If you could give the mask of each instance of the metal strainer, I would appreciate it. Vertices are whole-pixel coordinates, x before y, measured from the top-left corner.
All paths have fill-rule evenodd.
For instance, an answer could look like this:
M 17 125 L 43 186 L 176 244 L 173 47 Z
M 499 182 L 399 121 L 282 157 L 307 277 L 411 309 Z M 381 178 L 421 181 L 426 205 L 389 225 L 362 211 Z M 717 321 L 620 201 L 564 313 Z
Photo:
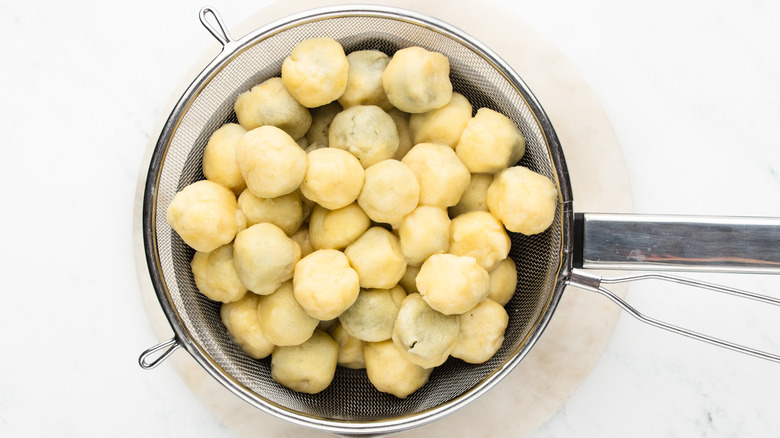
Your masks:
M 605 293 L 598 278 L 574 268 L 575 239 L 592 239 L 593 225 L 616 222 L 595 216 L 576 221 L 572 206 L 572 194 L 561 147 L 546 114 L 521 78 L 491 50 L 454 27 L 427 16 L 394 8 L 361 5 L 321 8 L 274 22 L 234 41 L 214 10 L 205 7 L 200 13 L 201 21 L 223 46 L 222 52 L 202 71 L 181 97 L 165 124 L 155 148 L 145 184 L 142 217 L 146 258 L 153 286 L 174 332 L 174 337 L 144 352 L 139 361 L 143 368 L 152 368 L 182 345 L 202 367 L 225 387 L 257 408 L 295 423 L 340 434 L 385 434 L 405 430 L 435 421 L 477 398 L 511 372 L 534 345 L 550 319 L 567 283 Z M 297 393 L 274 382 L 270 376 L 270 359 L 256 360 L 246 356 L 228 335 L 220 319 L 220 304 L 210 300 L 197 291 L 189 265 L 193 252 L 166 223 L 165 213 L 175 194 L 189 183 L 202 179 L 201 159 L 209 136 L 224 123 L 236 121 L 232 105 L 239 94 L 266 79 L 280 74 L 282 61 L 300 41 L 313 36 L 330 37 L 340 42 L 347 52 L 364 49 L 378 49 L 390 55 L 402 47 L 419 46 L 445 54 L 451 62 L 451 78 L 454 89 L 467 97 L 475 109 L 487 106 L 511 118 L 526 137 L 526 153 L 520 164 L 548 177 L 557 185 L 559 200 L 555 220 L 549 230 L 533 237 L 510 233 L 512 244 L 510 255 L 518 268 L 518 287 L 513 299 L 505 306 L 510 317 L 504 344 L 495 356 L 485 364 L 475 365 L 452 359 L 434 370 L 427 384 L 404 400 L 377 391 L 369 382 L 364 371 L 339 368 L 331 387 L 316 395 Z M 757 224 L 777 241 L 777 221 Z M 772 269 L 771 264 L 762 263 L 760 270 Z M 777 262 L 780 256 L 775 253 L 768 256 Z M 587 268 L 590 258 L 586 256 L 583 265 Z

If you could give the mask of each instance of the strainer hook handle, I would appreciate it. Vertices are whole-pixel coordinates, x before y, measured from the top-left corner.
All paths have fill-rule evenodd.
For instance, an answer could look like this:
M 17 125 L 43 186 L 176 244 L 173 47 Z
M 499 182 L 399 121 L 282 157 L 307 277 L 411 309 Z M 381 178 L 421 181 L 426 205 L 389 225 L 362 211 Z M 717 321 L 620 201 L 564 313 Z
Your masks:
M 154 368 L 165 360 L 180 346 L 177 339 L 175 337 L 160 343 L 144 351 L 139 357 L 139 364 L 143 369 L 148 370 Z
M 605 278 L 575 267 L 567 284 L 585 290 L 598 293 L 604 296 L 635 318 L 649 325 L 691 338 L 752 356 L 780 363 L 780 355 L 745 346 L 677 326 L 648 316 L 639 311 L 622 298 L 601 285 L 601 283 L 619 283 L 651 279 L 667 281 L 710 290 L 774 305 L 780 306 L 780 299 L 725 286 L 659 273 L 636 274 L 619 277 Z
M 233 40 L 229 33 L 225 24 L 218 12 L 213 7 L 205 6 L 200 10 L 199 15 L 200 20 L 203 26 L 221 43 L 223 47 L 232 42 Z M 215 23 L 211 23 L 213 19 Z

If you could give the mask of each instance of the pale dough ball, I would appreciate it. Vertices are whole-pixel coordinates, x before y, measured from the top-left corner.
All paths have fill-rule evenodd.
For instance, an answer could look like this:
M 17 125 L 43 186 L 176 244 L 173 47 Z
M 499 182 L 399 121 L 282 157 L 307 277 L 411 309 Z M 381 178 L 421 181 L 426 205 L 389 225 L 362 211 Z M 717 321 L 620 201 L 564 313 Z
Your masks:
M 494 178 L 493 174 L 485 173 L 471 174 L 471 179 L 469 185 L 461 197 L 458 203 L 448 209 L 452 218 L 471 211 L 488 211 L 487 202 L 487 191 Z
M 327 333 L 316 329 L 312 336 L 305 343 L 295 346 L 278 347 L 273 351 L 271 361 L 271 376 L 275 381 L 288 388 L 298 392 L 313 394 L 319 393 L 328 387 L 334 378 L 337 365 L 338 351 L 338 344 Z
M 497 174 L 487 193 L 487 202 L 490 212 L 503 222 L 505 227 L 510 231 L 530 235 L 541 233 L 551 226 L 555 216 L 558 200 L 557 189 L 550 179 L 527 168 L 520 166 L 515 166 Z
M 403 301 L 395 322 L 392 338 L 394 343 L 406 359 L 415 364 L 424 368 L 431 368 L 441 365 L 447 360 L 459 337 L 459 320 L 458 315 L 445 315 L 431 308 L 419 294 L 410 294 Z
M 236 235 L 243 218 L 238 209 L 236 198 L 233 192 L 221 185 L 208 180 L 202 180 L 191 184 L 176 193 L 166 212 L 166 221 L 187 245 L 200 252 L 210 252 L 221 246 L 231 242 Z
M 420 266 L 430 255 L 447 252 L 449 244 L 450 225 L 451 221 L 446 211 L 442 208 L 427 206 L 419 206 L 413 211 L 404 217 L 398 228 L 398 235 L 403 253 L 409 265 Z
M 268 79 L 263 82 L 240 94 L 235 101 L 234 108 L 239 124 L 248 131 L 263 126 L 274 126 L 284 131 L 294 139 L 297 140 L 304 136 L 312 122 L 312 117 L 308 109 L 299 103 L 286 89 L 281 78 L 276 77 Z
M 251 226 L 259 223 L 267 222 L 278 226 L 289 236 L 296 232 L 300 227 L 303 221 L 303 211 L 302 202 L 297 191 L 294 191 L 288 194 L 273 198 L 261 198 L 256 196 L 248 190 L 244 190 L 238 198 L 238 206 L 245 216 L 247 226 Z
M 236 148 L 240 140 L 247 131 L 240 124 L 226 123 L 211 134 L 204 150 L 202 165 L 204 176 L 209 180 L 230 188 L 237 196 L 246 186 L 237 164 L 235 156 Z
M 266 339 L 275 345 L 280 346 L 298 345 L 310 338 L 320 321 L 308 315 L 296 300 L 293 293 L 293 286 L 291 281 L 286 281 L 272 293 L 261 297 L 258 309 L 261 328 Z
M 302 203 L 302 208 L 303 212 L 302 216 L 304 222 L 308 222 L 309 217 L 314 208 L 316 204 L 314 201 L 309 199 L 304 196 L 299 187 L 296 191 L 298 193 Z
M 369 380 L 377 390 L 394 395 L 399 398 L 404 399 L 427 383 L 433 368 L 424 368 L 409 361 L 391 340 L 367 344 L 364 351 L 366 372 Z
M 454 91 L 450 102 L 443 106 L 424 113 L 412 114 L 409 121 L 414 143 L 433 143 L 442 144 L 454 149 L 459 141 L 460 137 L 468 122 L 472 117 L 472 106 L 466 97 Z
M 328 332 L 334 325 L 338 324 L 338 318 L 333 318 L 333 319 L 322 321 L 320 321 L 317 327 L 319 329 L 323 331 Z
M 237 274 L 233 259 L 233 243 L 222 246 L 208 253 L 196 252 L 191 261 L 191 267 L 195 283 L 199 291 L 212 300 L 223 302 L 232 302 L 241 299 L 247 291 Z
M 301 192 L 309 199 L 328 209 L 333 210 L 347 206 L 356 200 L 363 186 L 364 178 L 364 170 L 357 158 L 345 150 L 328 147 L 314 150 L 308 153 L 308 166 L 303 180 L 300 187 Z
M 282 283 L 291 279 L 293 275 L 293 271 L 300 258 L 301 251 L 298 243 L 288 237 L 278 226 L 268 223 L 259 223 L 239 232 L 234 241 L 234 262 L 241 282 L 251 291 L 259 295 L 268 295 L 277 289 Z
M 403 287 L 408 294 L 415 293 L 419 293 L 416 284 L 416 278 L 420 270 L 420 266 L 415 266 L 407 264 L 406 270 L 399 283 L 400 286 Z
M 516 265 L 512 258 L 508 258 L 501 261 L 493 270 L 489 271 L 490 281 L 490 287 L 488 297 L 503 306 L 509 302 L 515 293 L 518 280 L 517 275 Z
M 337 102 L 332 102 L 323 106 L 311 109 L 312 121 L 311 125 L 304 138 L 308 141 L 308 146 L 304 149 L 312 150 L 329 146 L 329 141 L 328 137 L 331 124 L 334 117 L 343 110 L 342 106 Z
M 265 338 L 260 325 L 258 314 L 259 296 L 252 293 L 247 293 L 239 300 L 234 302 L 222 304 L 220 310 L 221 319 L 231 337 L 250 357 L 257 359 L 261 359 L 266 357 L 271 354 L 276 346 Z
M 335 323 L 330 327 L 327 332 L 339 345 L 339 352 L 337 361 L 338 365 L 352 369 L 365 369 L 364 349 L 367 343 L 351 335 L 344 329 L 339 321 L 335 319 Z
M 469 171 L 450 147 L 444 145 L 432 143 L 420 143 L 413 147 L 402 160 L 414 173 L 419 183 L 420 189 L 419 203 L 423 205 L 430 205 L 445 208 L 457 204 L 464 192 L 468 188 L 471 176 Z
M 264 198 L 273 198 L 293 192 L 298 188 L 305 175 L 307 164 L 307 155 L 294 140 L 281 129 L 271 126 L 263 126 L 247 132 L 242 138 L 236 150 L 236 158 L 240 170 L 249 190 L 256 196 Z
M 406 297 L 406 293 L 401 286 L 390 289 L 362 289 L 359 294 L 357 300 L 345 311 L 338 317 L 342 326 L 348 333 L 357 338 L 369 342 L 375 342 L 390 339 L 392 335 L 393 327 L 401 302 Z
M 386 111 L 390 110 L 392 106 L 386 96 L 382 83 L 382 75 L 390 59 L 389 55 L 377 50 L 363 50 L 353 52 L 347 55 L 349 70 L 347 86 L 345 91 L 337 101 L 345 108 L 357 105 L 377 105 Z
M 290 93 L 299 102 L 306 107 L 311 108 L 322 106 L 339 98 L 346 90 L 348 78 L 349 63 L 342 47 L 338 42 L 330 38 L 310 38 L 297 44 L 290 54 L 282 63 L 281 76 L 285 86 Z
M 486 299 L 469 311 L 459 316 L 460 328 L 460 337 L 451 354 L 452 356 L 474 364 L 483 363 L 492 358 L 504 342 L 504 334 L 509 321 L 508 314 L 503 306 L 490 299 Z
M 356 202 L 345 207 L 334 210 L 328 210 L 316 204 L 309 220 L 309 236 L 313 249 L 343 249 L 356 240 L 372 225 L 369 218 Z
M 394 120 L 398 132 L 399 140 L 399 146 L 392 158 L 400 161 L 414 145 L 414 143 L 411 130 L 409 126 L 410 114 L 404 112 L 396 108 L 394 108 L 388 111 L 388 113 Z
M 428 51 L 420 47 L 409 47 L 397 51 L 393 56 L 384 71 L 382 80 L 384 89 L 391 104 L 398 109 L 410 113 L 423 113 L 444 106 L 451 100 L 452 92 L 452 85 L 449 77 L 450 67 L 448 59 L 440 53 Z
M 474 211 L 458 216 L 451 220 L 449 252 L 455 255 L 473 257 L 485 270 L 490 271 L 502 260 L 508 256 L 511 245 L 511 241 L 501 222 L 488 212 Z
M 480 108 L 475 115 L 467 124 L 455 149 L 458 156 L 472 173 L 495 173 L 516 163 L 522 158 L 525 152 L 525 139 L 513 121 L 504 115 L 487 108 Z
M 358 296 L 360 289 L 358 274 L 351 266 L 345 254 L 340 251 L 329 249 L 324 249 L 316 251 L 301 259 L 295 267 L 293 280 L 294 294 L 296 299 L 308 314 L 319 320 L 329 320 L 337 317 L 354 303 Z
M 473 257 L 451 255 L 453 254 L 437 254 L 428 258 L 422 265 L 416 279 L 417 287 L 422 297 L 431 308 L 446 315 L 455 315 L 467 312 L 488 296 L 490 282 L 488 272 L 477 263 Z
M 365 170 L 364 185 L 358 197 L 357 202 L 370 219 L 382 223 L 387 223 L 396 228 L 404 216 L 412 211 L 418 206 L 420 194 L 420 186 L 414 172 L 405 164 L 397 160 L 389 159 L 371 166 Z
M 372 288 L 389 289 L 396 285 L 404 274 L 407 264 L 397 237 L 382 227 L 371 227 L 363 235 L 345 249 L 344 253 L 359 276 L 360 288 Z
M 290 238 L 298 243 L 301 249 L 301 256 L 302 258 L 311 253 L 315 250 L 310 241 L 309 232 L 308 228 L 305 225 L 295 232 Z
M 329 132 L 329 147 L 346 150 L 355 156 L 364 168 L 393 157 L 398 148 L 399 140 L 397 127 L 392 117 L 378 106 L 368 105 L 358 105 L 346 109 L 336 115 L 332 121 Z

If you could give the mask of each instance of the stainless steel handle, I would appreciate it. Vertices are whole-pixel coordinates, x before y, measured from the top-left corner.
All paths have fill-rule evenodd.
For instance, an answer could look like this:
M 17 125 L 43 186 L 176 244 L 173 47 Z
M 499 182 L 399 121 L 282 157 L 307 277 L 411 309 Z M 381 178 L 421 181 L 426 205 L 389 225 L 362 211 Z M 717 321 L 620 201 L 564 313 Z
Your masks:
M 590 273 L 583 269 L 692 271 L 780 274 L 780 218 L 721 217 L 615 214 L 588 214 L 575 214 L 575 266 L 567 284 L 579 288 L 599 293 L 612 301 L 632 316 L 647 324 L 702 341 L 763 359 L 780 362 L 780 355 L 755 349 L 676 326 L 645 315 L 618 296 L 601 285 L 604 283 L 618 283 L 653 279 L 674 282 L 780 306 L 780 299 L 728 287 L 660 273 L 647 273 L 608 278 Z
M 583 213 L 575 215 L 575 234 L 576 244 L 575 266 L 590 269 L 693 271 L 760 273 L 780 274 L 780 218 L 687 216 Z

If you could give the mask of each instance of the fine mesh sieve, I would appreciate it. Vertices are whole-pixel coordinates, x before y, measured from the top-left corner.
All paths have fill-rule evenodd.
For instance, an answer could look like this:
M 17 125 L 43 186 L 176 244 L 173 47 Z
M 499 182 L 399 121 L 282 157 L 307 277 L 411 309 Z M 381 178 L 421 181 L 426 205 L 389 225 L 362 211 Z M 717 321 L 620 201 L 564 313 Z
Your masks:
M 155 289 L 176 334 L 176 340 L 211 374 L 232 391 L 255 406 L 292 421 L 340 433 L 387 433 L 430 422 L 481 394 L 513 369 L 543 330 L 562 290 L 561 271 L 567 266 L 564 230 L 572 219 L 562 206 L 570 197 L 560 147 L 543 111 L 519 77 L 496 55 L 469 36 L 445 23 L 412 12 L 382 7 L 356 6 L 315 10 L 271 24 L 233 42 L 214 12 L 205 7 L 200 18 L 224 44 L 223 53 L 208 66 L 182 96 L 165 126 L 154 151 L 145 189 L 143 222 L 147 259 Z M 453 358 L 435 369 L 426 385 L 404 400 L 378 391 L 369 383 L 364 370 L 338 369 L 334 380 L 327 390 L 315 395 L 296 393 L 274 382 L 270 376 L 270 359 L 256 360 L 245 355 L 229 336 L 220 320 L 219 305 L 197 291 L 189 265 L 193 252 L 166 223 L 165 213 L 176 192 L 191 183 L 204 178 L 201 167 L 202 154 L 210 134 L 226 122 L 236 122 L 233 105 L 238 94 L 270 77 L 279 75 L 282 62 L 298 42 L 313 36 L 330 37 L 340 42 L 347 52 L 373 48 L 391 55 L 402 47 L 418 46 L 445 54 L 450 59 L 452 88 L 467 97 L 475 109 L 488 107 L 506 115 L 516 123 L 526 138 L 526 153 L 520 163 L 558 182 L 560 201 L 555 221 L 548 231 L 532 237 L 511 234 L 511 255 L 517 266 L 519 279 L 516 294 L 506 308 L 510 318 L 505 342 L 496 355 L 484 364 L 472 365 Z M 216 20 L 219 28 L 209 25 L 208 19 Z
M 345 435 L 378 435 L 402 431 L 438 420 L 480 396 L 512 371 L 534 345 L 553 313 L 565 286 L 570 285 L 600 293 L 642 321 L 680 334 L 780 363 L 780 356 L 729 343 L 646 317 L 600 284 L 650 278 L 670 280 L 779 305 L 780 300 L 734 289 L 658 274 L 603 279 L 580 268 L 705 270 L 723 272 L 780 273 L 780 219 L 573 214 L 572 194 L 561 148 L 550 121 L 524 82 L 503 60 L 472 37 L 447 24 L 421 14 L 389 7 L 355 5 L 316 9 L 269 24 L 237 40 L 232 40 L 215 11 L 207 7 L 201 10 L 201 21 L 223 46 L 222 52 L 201 72 L 181 97 L 165 124 L 153 152 L 144 188 L 142 219 L 144 247 L 151 280 L 163 310 L 174 332 L 175 337 L 144 352 L 138 362 L 145 368 L 153 368 L 181 345 L 216 380 L 252 406 L 294 423 Z M 339 368 L 330 387 L 315 395 L 293 392 L 270 378 L 270 359 L 252 360 L 232 341 L 220 319 L 220 305 L 197 291 L 189 264 L 194 253 L 166 223 L 165 213 L 175 194 L 188 184 L 204 178 L 200 162 L 209 136 L 224 123 L 237 121 L 232 107 L 237 95 L 266 79 L 280 75 L 282 61 L 301 40 L 316 36 L 339 40 L 347 52 L 373 48 L 391 55 L 402 47 L 418 46 L 445 54 L 450 62 L 452 87 L 470 100 L 475 111 L 485 106 L 504 114 L 515 122 L 526 138 L 526 153 L 519 163 L 550 178 L 557 185 L 559 201 L 553 225 L 540 235 L 528 236 L 511 233 L 510 257 L 517 263 L 517 291 L 506 307 L 509 317 L 504 343 L 495 356 L 484 364 L 472 365 L 453 358 L 434 370 L 427 384 L 404 400 L 376 391 L 363 370 Z

